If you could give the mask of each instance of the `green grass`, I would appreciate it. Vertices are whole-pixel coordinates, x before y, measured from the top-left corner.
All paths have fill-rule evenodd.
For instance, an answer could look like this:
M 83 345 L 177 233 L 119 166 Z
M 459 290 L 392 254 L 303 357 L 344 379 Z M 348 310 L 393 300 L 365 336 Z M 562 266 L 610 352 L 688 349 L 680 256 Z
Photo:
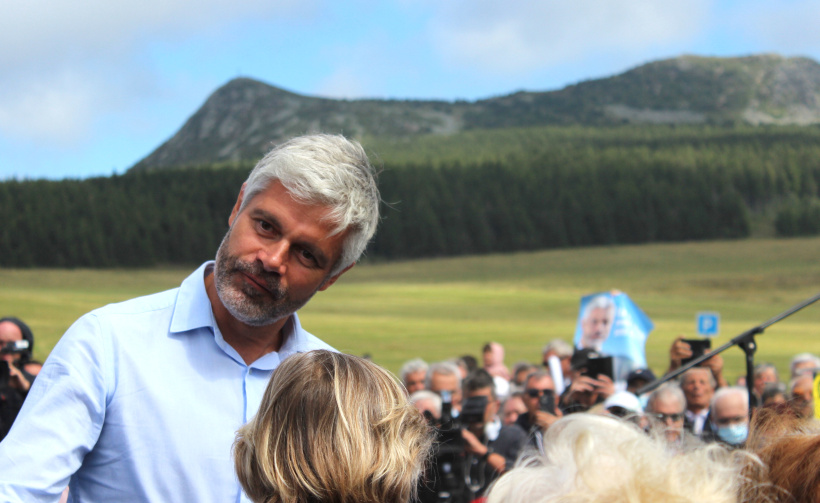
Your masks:
M 617 288 L 627 293 L 656 324 L 647 344 L 648 363 L 657 371 L 666 370 L 668 345 L 679 334 L 694 336 L 696 312 L 704 310 L 721 312 L 721 333 L 712 343 L 718 346 L 820 291 L 820 238 L 803 239 L 753 240 L 588 248 L 378 264 L 368 262 L 355 267 L 330 289 L 317 295 L 300 314 L 304 327 L 339 349 L 356 354 L 370 353 L 375 361 L 396 372 L 404 360 L 419 356 L 430 362 L 467 353 L 479 357 L 481 345 L 490 340 L 504 344 L 509 366 L 520 360 L 538 361 L 542 345 L 553 338 L 572 339 L 581 295 Z M 37 339 L 35 356 L 44 358 L 68 326 L 80 315 L 100 305 L 176 286 L 193 268 L 138 270 L 0 270 L 0 313 L 17 315 L 30 323 Z M 760 337 L 756 361 L 771 361 L 786 373 L 789 358 L 801 351 L 820 353 L 820 302 L 771 327 Z M 744 372 L 743 352 L 733 347 L 724 354 L 730 380 Z

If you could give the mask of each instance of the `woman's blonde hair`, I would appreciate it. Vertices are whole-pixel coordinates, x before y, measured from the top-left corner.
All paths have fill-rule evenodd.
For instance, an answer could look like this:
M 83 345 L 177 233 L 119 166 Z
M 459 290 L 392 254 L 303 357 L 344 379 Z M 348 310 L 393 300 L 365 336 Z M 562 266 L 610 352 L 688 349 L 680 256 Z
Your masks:
M 362 358 L 321 350 L 294 355 L 285 360 L 275 372 L 267 388 L 257 415 L 238 432 L 234 448 L 235 466 L 240 483 L 251 500 L 257 503 L 303 503 L 406 502 L 413 496 L 431 446 L 432 432 L 422 417 L 408 401 L 404 391 L 389 372 Z
M 748 456 L 713 444 L 681 453 L 672 452 L 661 438 L 650 437 L 632 424 L 612 418 L 589 414 L 573 414 L 553 423 L 544 437 L 544 453 L 522 458 L 513 469 L 498 479 L 489 492 L 488 503 L 628 503 L 659 502 L 692 503 L 737 503 L 741 482 L 741 471 L 750 461 Z

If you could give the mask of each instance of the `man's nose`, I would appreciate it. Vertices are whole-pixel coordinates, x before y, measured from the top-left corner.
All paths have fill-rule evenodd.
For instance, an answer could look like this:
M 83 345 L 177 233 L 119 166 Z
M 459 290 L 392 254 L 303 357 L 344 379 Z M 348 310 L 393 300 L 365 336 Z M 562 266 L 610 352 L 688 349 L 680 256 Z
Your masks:
M 286 272 L 287 266 L 287 260 L 289 252 L 289 244 L 286 240 L 281 239 L 261 249 L 258 255 L 259 259 L 266 271 L 275 272 L 282 275 Z

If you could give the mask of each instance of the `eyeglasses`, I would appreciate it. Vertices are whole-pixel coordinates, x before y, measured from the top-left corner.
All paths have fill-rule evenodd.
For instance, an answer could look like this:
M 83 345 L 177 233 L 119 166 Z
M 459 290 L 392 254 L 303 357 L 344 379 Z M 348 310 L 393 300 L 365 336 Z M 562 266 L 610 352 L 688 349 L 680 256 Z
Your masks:
M 715 418 L 715 423 L 720 426 L 724 426 L 726 425 L 744 422 L 748 416 L 733 416 L 735 417 L 719 418 Z
M 548 389 L 539 389 L 529 388 L 525 390 L 525 391 L 528 396 L 532 398 L 540 397 L 541 395 L 553 393 L 555 391 Z
M 623 407 L 619 406 L 610 406 L 607 410 L 613 415 L 620 418 L 624 418 L 633 413 L 633 412 Z
M 666 422 L 669 418 L 673 422 L 678 422 L 684 417 L 683 413 L 674 413 L 670 414 L 660 413 L 655 413 L 651 416 L 662 422 Z

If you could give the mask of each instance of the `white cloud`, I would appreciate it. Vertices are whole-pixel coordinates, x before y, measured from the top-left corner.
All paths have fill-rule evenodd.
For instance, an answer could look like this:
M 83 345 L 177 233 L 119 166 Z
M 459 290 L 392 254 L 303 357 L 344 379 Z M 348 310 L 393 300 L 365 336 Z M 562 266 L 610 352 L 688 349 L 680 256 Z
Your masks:
M 71 1 L 31 0 L 12 0 L 0 3 L 0 62 L 29 61 L 34 58 L 49 59 L 85 58 L 125 49 L 145 38 L 164 39 L 184 37 L 192 33 L 200 33 L 239 19 L 280 15 L 295 15 L 304 10 L 310 10 L 313 3 L 294 0 L 237 0 L 230 2 L 219 0 L 144 0 L 140 1 L 82 0 Z
M 448 63 L 492 73 L 507 72 L 523 73 L 546 68 L 603 53 L 638 53 L 652 46 L 680 43 L 696 37 L 708 16 L 709 0 L 694 0 L 686 2 L 659 2 L 655 0 L 533 0 L 506 2 L 491 0 L 456 0 L 441 3 L 441 9 L 431 26 L 432 41 Z
M 61 144 L 67 144 L 80 138 L 89 127 L 91 115 L 89 111 L 94 105 L 98 92 L 89 80 L 71 72 L 61 72 L 49 76 L 48 81 L 40 81 L 36 78 L 20 80 L 13 84 L 8 82 L 0 98 L 0 134 L 13 138 L 40 138 Z
M 0 2 L 0 87 L 0 134 L 37 141 L 68 143 L 80 140 L 89 133 L 94 123 L 107 114 L 121 112 L 133 106 L 148 94 L 157 92 L 157 76 L 148 50 L 167 50 L 191 37 L 207 37 L 247 19 L 258 21 L 277 16 L 281 18 L 311 16 L 316 2 L 295 0 L 236 0 L 230 3 L 219 0 L 144 0 L 140 2 L 101 0 L 52 1 L 48 0 L 11 0 Z

